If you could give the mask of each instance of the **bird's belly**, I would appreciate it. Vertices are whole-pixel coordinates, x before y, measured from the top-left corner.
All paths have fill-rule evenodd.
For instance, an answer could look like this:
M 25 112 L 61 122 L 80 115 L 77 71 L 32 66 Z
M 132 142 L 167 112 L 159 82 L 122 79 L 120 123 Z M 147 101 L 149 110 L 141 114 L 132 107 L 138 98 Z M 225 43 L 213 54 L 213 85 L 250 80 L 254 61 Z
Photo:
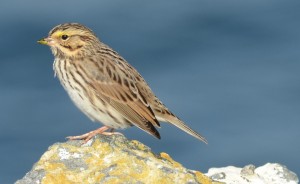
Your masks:
M 63 65 L 63 63 L 59 63 L 59 61 L 54 61 L 54 70 L 62 85 L 67 92 L 71 99 L 78 108 L 87 116 L 93 121 L 101 122 L 105 125 L 115 129 L 124 128 L 131 126 L 120 114 L 116 112 L 114 108 L 109 104 L 100 99 L 96 98 L 94 92 L 88 89 L 88 85 L 81 79 L 77 78 L 75 81 L 76 76 L 69 73 L 73 71 L 66 71 L 62 72 L 59 69 L 60 65 Z M 87 89 L 83 89 L 85 86 Z M 69 76 L 74 76 L 72 77 Z
M 85 95 L 84 94 L 80 94 L 76 91 L 72 89 L 66 89 L 71 99 L 78 108 L 87 116 L 93 121 L 101 122 L 105 125 L 116 129 L 125 128 L 129 127 L 128 123 L 125 122 L 123 117 L 116 115 L 119 113 L 113 113 L 116 111 L 109 105 L 104 106 L 100 101 L 94 100 L 93 104 L 86 98 L 81 98 Z
M 77 71 L 75 67 L 69 64 L 73 61 L 62 60 L 56 59 L 53 64 L 53 68 L 60 82 L 69 95 L 71 99 L 78 108 L 93 121 L 97 121 L 102 123 L 107 126 L 118 129 L 121 128 L 126 128 L 132 125 L 130 123 L 107 102 L 104 102 L 102 99 L 98 98 L 99 96 L 96 91 L 90 88 L 90 87 L 83 78 L 77 75 Z

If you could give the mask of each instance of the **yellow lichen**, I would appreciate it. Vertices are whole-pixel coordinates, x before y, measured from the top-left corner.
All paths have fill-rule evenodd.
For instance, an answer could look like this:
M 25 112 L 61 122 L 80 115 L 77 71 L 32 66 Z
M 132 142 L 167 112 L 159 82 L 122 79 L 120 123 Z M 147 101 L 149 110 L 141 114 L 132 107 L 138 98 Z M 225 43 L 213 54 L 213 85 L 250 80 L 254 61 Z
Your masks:
M 211 184 L 212 183 L 211 179 L 202 173 L 198 171 L 195 171 L 195 173 L 197 181 L 201 182 L 203 184 Z
M 97 183 L 101 182 L 110 184 L 119 183 L 138 183 L 136 182 L 160 184 L 197 182 L 207 184 L 211 183 L 211 180 L 200 172 L 191 173 L 179 163 L 175 161 L 166 153 L 160 153 L 160 158 L 151 152 L 148 147 L 137 141 L 128 142 L 125 138 L 119 137 L 112 140 L 115 142 L 109 142 L 100 138 L 102 137 L 94 139 L 93 145 L 85 145 L 79 146 L 66 143 L 53 145 L 41 158 L 39 162 L 35 166 L 34 170 L 43 169 L 45 174 L 41 182 L 46 184 L 63 183 Z M 77 159 L 74 168 L 74 159 Z M 82 163 L 82 165 L 76 165 L 76 163 Z
M 181 164 L 173 160 L 167 153 L 163 152 L 161 152 L 160 155 L 161 157 L 171 162 L 174 167 L 182 168 L 181 167 L 183 166 Z
M 68 179 L 64 173 L 48 173 L 42 180 L 42 184 L 56 184 L 60 183 L 69 184 L 76 183 L 76 182 L 68 180 Z
M 136 140 L 132 140 L 131 143 L 135 145 L 138 149 L 144 151 L 148 149 L 144 144 L 142 144 Z
M 46 162 L 48 163 L 44 163 L 44 167 L 43 168 L 46 174 L 42 181 L 42 183 L 48 184 L 48 183 L 52 184 L 57 183 L 70 183 L 70 182 L 64 173 L 64 171 L 66 168 L 64 164 L 60 163 L 56 163 Z

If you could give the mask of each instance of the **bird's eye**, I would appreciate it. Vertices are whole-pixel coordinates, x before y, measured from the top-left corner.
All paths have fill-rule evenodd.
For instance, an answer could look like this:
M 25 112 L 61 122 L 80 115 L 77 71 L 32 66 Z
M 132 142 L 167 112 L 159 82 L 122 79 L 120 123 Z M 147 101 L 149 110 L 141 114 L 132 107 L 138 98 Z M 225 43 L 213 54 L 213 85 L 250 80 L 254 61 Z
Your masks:
M 61 36 L 62 40 L 66 40 L 70 37 L 67 35 L 63 35 Z

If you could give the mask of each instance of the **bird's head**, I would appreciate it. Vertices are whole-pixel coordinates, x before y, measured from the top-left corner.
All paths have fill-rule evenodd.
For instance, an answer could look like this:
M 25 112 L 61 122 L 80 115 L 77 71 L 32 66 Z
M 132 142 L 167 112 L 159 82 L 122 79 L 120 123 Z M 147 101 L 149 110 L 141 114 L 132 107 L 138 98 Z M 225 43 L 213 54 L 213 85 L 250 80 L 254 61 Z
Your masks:
M 80 24 L 76 23 L 64 23 L 66 24 L 61 24 L 53 28 L 49 33 L 48 37 L 40 39 L 37 43 L 48 45 L 51 49 L 55 57 L 83 57 L 90 54 L 94 54 L 95 47 L 99 44 L 99 40 L 92 31 L 88 28 Z

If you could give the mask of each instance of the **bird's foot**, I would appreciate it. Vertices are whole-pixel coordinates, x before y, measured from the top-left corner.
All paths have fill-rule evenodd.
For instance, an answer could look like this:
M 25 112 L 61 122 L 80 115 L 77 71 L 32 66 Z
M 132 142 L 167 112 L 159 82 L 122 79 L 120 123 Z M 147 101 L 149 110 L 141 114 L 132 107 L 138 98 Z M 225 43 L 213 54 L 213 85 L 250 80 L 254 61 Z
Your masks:
M 65 137 L 69 140 L 84 140 L 84 144 L 86 143 L 93 137 L 97 134 L 108 135 L 114 135 L 119 134 L 117 135 L 122 135 L 121 133 L 117 132 L 112 132 L 114 131 L 108 132 L 104 132 L 109 129 L 111 128 L 107 126 L 102 126 L 104 127 L 101 127 L 97 129 L 81 135 L 75 136 L 71 136 Z

